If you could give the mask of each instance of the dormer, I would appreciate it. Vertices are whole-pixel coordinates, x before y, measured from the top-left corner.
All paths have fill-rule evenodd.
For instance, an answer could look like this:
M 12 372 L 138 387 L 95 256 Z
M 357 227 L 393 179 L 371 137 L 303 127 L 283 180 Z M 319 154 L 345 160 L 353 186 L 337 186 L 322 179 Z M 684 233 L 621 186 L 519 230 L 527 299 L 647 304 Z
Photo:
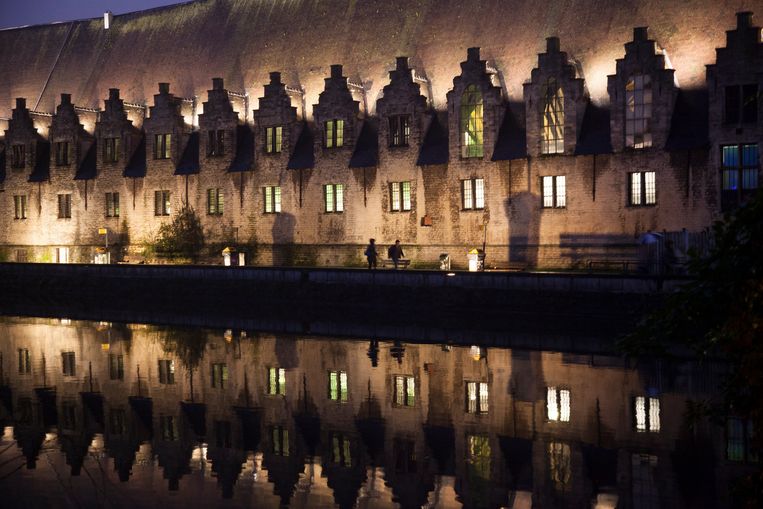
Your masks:
M 377 113 L 380 119 L 380 127 L 379 132 L 381 145 L 394 149 L 400 147 L 412 147 L 418 150 L 423 136 L 423 124 L 427 107 L 427 98 L 421 94 L 420 78 L 416 78 L 414 70 L 409 67 L 408 57 L 397 57 L 395 69 L 389 72 L 390 83 L 383 88 L 383 95 L 377 102 Z
M 142 135 L 128 118 L 124 102 L 120 95 L 120 89 L 112 88 L 109 92 L 109 96 L 104 102 L 104 108 L 101 112 L 95 127 L 95 136 L 98 153 L 96 157 L 98 173 L 109 168 L 124 169 L 140 142 Z
M 583 79 L 579 75 L 576 67 L 570 60 L 566 52 L 560 51 L 560 40 L 556 37 L 551 37 L 546 39 L 546 52 L 538 55 L 538 66 L 532 70 L 530 82 L 524 84 L 524 96 L 526 119 L 527 154 L 531 156 L 562 154 L 574 154 L 588 99 Z
M 61 94 L 61 100 L 52 119 L 49 135 L 49 140 L 51 144 L 51 167 L 63 170 L 69 170 L 73 168 L 77 168 L 92 144 L 92 137 L 86 132 L 72 103 L 70 94 Z
M 208 90 L 208 100 L 203 103 L 203 112 L 199 116 L 199 126 L 201 142 L 201 155 L 208 159 L 215 158 L 221 158 L 228 162 L 234 156 L 237 144 L 237 136 L 238 115 L 233 108 L 222 78 L 213 78 L 212 90 Z
M 292 105 L 292 98 L 296 90 L 288 88 L 282 81 L 280 72 L 270 72 L 270 83 L 264 86 L 264 96 L 259 98 L 259 108 L 253 112 L 254 117 L 256 144 L 259 153 L 268 156 L 278 156 L 282 154 L 290 155 L 293 148 L 293 143 L 296 139 L 298 123 L 297 107 Z
M 332 65 L 330 77 L 325 79 L 324 91 L 320 93 L 318 103 L 312 107 L 317 128 L 321 134 L 315 139 L 316 146 L 326 150 L 333 150 L 353 147 L 357 136 L 360 124 L 360 101 L 355 100 L 349 87 L 347 78 L 342 75 L 342 65 Z
M 154 106 L 150 107 L 149 117 L 144 122 L 144 130 L 146 134 L 146 158 L 157 163 L 164 161 L 177 161 L 183 147 L 180 139 L 185 133 L 185 126 L 182 111 L 182 99 L 176 97 L 170 93 L 170 83 L 159 83 L 159 93 L 154 95 Z
M 12 116 L 8 123 L 8 128 L 5 132 L 6 156 L 6 170 L 9 177 L 15 174 L 31 174 L 42 162 L 47 168 L 48 162 L 48 154 L 42 154 L 43 145 L 47 145 L 38 132 L 24 98 L 17 98 L 15 107 L 12 111 Z
M 461 63 L 462 73 L 453 79 L 453 88 L 447 93 L 448 117 L 450 139 L 458 143 L 450 153 L 459 154 L 462 159 L 482 159 L 486 154 L 489 156 L 496 140 L 498 127 L 500 123 L 503 99 L 501 89 L 497 84 L 497 71 L 488 67 L 487 62 L 480 59 L 480 48 L 468 48 L 466 61 Z
M 647 27 L 636 27 L 633 33 L 633 41 L 625 43 L 625 57 L 616 60 L 616 74 L 608 76 L 608 90 L 611 108 L 610 118 L 612 147 L 615 152 L 632 149 L 639 150 L 652 147 L 663 149 L 668 138 L 673 110 L 678 90 L 675 82 L 674 71 L 670 66 L 666 52 L 657 45 L 649 36 Z

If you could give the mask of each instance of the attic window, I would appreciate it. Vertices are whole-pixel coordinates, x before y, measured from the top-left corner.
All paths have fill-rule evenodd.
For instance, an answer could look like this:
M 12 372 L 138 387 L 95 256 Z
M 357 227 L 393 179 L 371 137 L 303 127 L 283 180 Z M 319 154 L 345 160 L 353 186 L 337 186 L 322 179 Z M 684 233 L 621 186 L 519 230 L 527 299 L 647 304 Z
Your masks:
M 56 166 L 67 166 L 70 164 L 69 155 L 69 141 L 56 142 Z
M 114 163 L 119 161 L 119 154 L 120 138 L 106 138 L 105 140 L 103 156 L 104 162 L 110 163 Z
M 734 85 L 725 87 L 725 110 L 724 121 L 729 124 L 748 123 L 753 123 L 757 122 L 758 104 L 758 84 L 746 84 L 744 85 Z
M 651 147 L 652 143 L 652 136 L 650 126 L 652 114 L 652 96 L 651 77 L 647 75 L 634 75 L 626 82 L 625 133 L 625 143 L 626 147 L 637 149 Z
M 564 152 L 564 100 L 563 91 L 555 79 L 551 78 L 543 85 L 542 95 L 543 104 L 542 102 L 541 149 L 541 154 L 556 154 Z
M 280 153 L 282 149 L 282 133 L 283 129 L 282 126 L 278 126 L 274 127 L 266 127 L 266 136 L 265 151 L 269 154 L 273 154 Z
M 25 164 L 25 146 L 22 144 L 17 144 L 12 146 L 11 159 L 11 167 L 16 169 L 20 169 L 24 168 Z
M 335 119 L 333 120 L 329 120 L 325 122 L 325 148 L 338 148 L 343 146 L 344 132 L 344 120 L 340 119 Z
M 466 158 L 479 157 L 483 157 L 483 103 L 482 94 L 475 85 L 469 85 L 466 89 L 461 98 L 460 113 L 460 124 L 462 157 Z
M 220 156 L 224 155 L 224 138 L 225 130 L 208 130 L 208 138 L 207 155 L 211 157 L 212 156 Z
M 389 117 L 390 136 L 389 141 L 391 147 L 399 147 L 408 146 L 410 134 L 410 115 L 395 115 Z

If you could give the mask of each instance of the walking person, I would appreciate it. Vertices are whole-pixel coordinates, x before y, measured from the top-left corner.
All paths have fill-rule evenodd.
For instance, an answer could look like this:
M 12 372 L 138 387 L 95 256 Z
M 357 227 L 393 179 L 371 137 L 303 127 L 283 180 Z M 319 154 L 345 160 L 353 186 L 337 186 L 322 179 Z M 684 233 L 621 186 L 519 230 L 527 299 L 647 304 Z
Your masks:
M 395 241 L 395 244 L 390 246 L 388 250 L 388 257 L 392 260 L 394 265 L 394 269 L 397 269 L 400 259 L 404 257 L 404 253 L 399 239 Z
M 378 254 L 376 250 L 375 239 L 370 237 L 369 242 L 364 254 L 367 258 L 368 264 L 368 269 L 373 269 L 377 268 L 377 260 Z

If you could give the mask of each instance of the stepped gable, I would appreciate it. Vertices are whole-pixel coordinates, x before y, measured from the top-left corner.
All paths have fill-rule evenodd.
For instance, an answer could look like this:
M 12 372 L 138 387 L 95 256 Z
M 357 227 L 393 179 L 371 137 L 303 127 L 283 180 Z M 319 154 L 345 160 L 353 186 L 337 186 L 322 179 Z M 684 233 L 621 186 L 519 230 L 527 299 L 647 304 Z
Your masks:
M 696 0 L 688 12 L 684 1 L 641 0 L 625 4 L 601 0 L 572 0 L 563 3 L 543 4 L 530 0 L 424 0 L 417 2 L 371 0 L 351 3 L 345 0 L 274 2 L 267 1 L 235 2 L 200 0 L 166 7 L 114 16 L 109 30 L 104 29 L 103 17 L 0 31 L 0 117 L 9 117 L 13 97 L 28 97 L 34 110 L 53 111 L 58 93 L 69 90 L 83 107 L 96 107 L 110 86 L 120 88 L 129 102 L 146 103 L 157 81 L 173 82 L 182 97 L 202 96 L 211 75 L 224 77 L 233 89 L 253 92 L 254 84 L 266 81 L 268 70 L 280 69 L 289 82 L 298 82 L 307 90 L 306 105 L 315 104 L 330 62 L 339 62 L 371 83 L 367 97 L 378 98 L 394 55 L 409 55 L 427 71 L 436 108 L 443 109 L 451 78 L 458 73 L 459 57 L 465 48 L 478 45 L 507 77 L 506 87 L 510 97 L 518 99 L 544 37 L 555 35 L 565 41 L 565 48 L 579 59 L 595 102 L 606 98 L 606 74 L 613 72 L 613 60 L 622 55 L 622 45 L 633 25 L 650 25 L 663 46 L 669 50 L 680 83 L 685 87 L 699 86 L 704 80 L 704 64 L 711 61 L 715 48 L 723 45 L 723 35 L 716 28 L 729 9 L 752 10 L 760 4 L 755 0 L 740 0 L 732 5 L 714 0 Z

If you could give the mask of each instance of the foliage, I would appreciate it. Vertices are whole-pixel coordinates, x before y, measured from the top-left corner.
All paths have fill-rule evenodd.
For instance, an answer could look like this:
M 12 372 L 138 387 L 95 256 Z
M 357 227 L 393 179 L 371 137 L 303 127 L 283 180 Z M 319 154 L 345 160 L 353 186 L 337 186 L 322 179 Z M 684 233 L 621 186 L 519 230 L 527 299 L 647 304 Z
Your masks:
M 204 244 L 204 235 L 201 223 L 193 208 L 185 205 L 171 222 L 163 224 L 159 229 L 154 246 L 156 253 L 162 256 L 173 258 L 189 258 L 195 260 L 198 256 Z
M 700 360 L 719 357 L 728 361 L 731 366 L 722 389 L 722 399 L 719 404 L 706 407 L 705 413 L 717 417 L 736 415 L 753 420 L 753 447 L 760 451 L 763 431 L 763 338 L 761 333 L 763 322 L 763 193 L 759 193 L 743 206 L 713 226 L 715 245 L 706 259 L 693 257 L 688 272 L 695 277 L 678 292 L 668 298 L 664 306 L 643 321 L 635 332 L 623 340 L 621 344 L 628 353 L 639 356 L 668 355 L 676 349 L 690 349 Z M 760 471 L 745 480 L 741 485 L 744 499 L 751 500 L 752 507 L 763 500 L 763 477 Z
M 165 352 L 173 354 L 177 356 L 184 367 L 190 371 L 196 369 L 204 356 L 209 337 L 207 333 L 204 329 L 196 328 L 166 327 L 155 327 L 154 332 L 161 343 Z

